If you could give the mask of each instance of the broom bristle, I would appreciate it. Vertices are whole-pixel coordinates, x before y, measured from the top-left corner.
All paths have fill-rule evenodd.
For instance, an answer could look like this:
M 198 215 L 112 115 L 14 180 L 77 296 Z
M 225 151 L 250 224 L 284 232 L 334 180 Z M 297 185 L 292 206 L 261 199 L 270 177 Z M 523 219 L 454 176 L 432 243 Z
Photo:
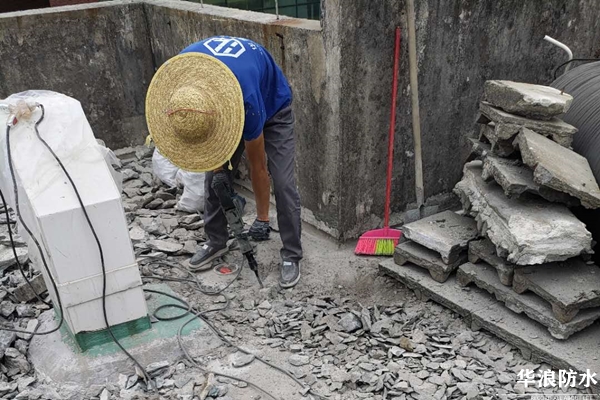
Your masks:
M 395 247 L 397 246 L 399 239 L 366 238 L 360 238 L 358 242 L 355 250 L 355 254 L 370 255 L 378 255 L 389 256 L 394 254 Z

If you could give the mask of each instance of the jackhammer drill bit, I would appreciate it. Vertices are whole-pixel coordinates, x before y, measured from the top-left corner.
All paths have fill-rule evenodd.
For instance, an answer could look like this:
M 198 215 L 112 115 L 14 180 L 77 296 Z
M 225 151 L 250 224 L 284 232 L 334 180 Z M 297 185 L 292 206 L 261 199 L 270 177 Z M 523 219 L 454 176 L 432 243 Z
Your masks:
M 242 253 L 247 260 L 250 268 L 256 276 L 262 289 L 263 285 L 259 275 L 258 264 L 255 259 L 252 246 L 249 241 L 247 232 L 244 231 L 244 223 L 242 217 L 242 211 L 235 204 L 233 200 L 234 193 L 231 187 L 227 174 L 223 169 L 214 173 L 211 187 L 218 196 L 222 209 L 226 217 L 228 223 L 238 243 L 240 249 Z

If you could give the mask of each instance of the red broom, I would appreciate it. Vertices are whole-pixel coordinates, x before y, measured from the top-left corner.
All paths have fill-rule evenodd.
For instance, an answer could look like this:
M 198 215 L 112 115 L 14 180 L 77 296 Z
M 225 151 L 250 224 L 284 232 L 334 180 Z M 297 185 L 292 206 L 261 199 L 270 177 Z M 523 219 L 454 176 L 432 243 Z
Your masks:
M 360 255 L 393 255 L 395 249 L 402 234 L 399 230 L 389 228 L 391 188 L 393 161 L 393 154 L 396 112 L 397 83 L 397 79 L 399 64 L 400 40 L 401 40 L 400 28 L 397 27 L 395 33 L 395 43 L 393 75 L 392 100 L 389 132 L 388 153 L 388 162 L 385 207 L 384 228 L 369 231 L 363 234 L 359 239 L 355 250 L 355 254 Z

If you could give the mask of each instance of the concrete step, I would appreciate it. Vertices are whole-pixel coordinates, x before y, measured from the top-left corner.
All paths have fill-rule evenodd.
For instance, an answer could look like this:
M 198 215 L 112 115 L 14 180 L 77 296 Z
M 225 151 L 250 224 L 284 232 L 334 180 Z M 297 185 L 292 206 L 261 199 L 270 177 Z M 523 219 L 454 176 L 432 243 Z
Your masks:
M 488 293 L 478 288 L 461 288 L 453 275 L 443 284 L 432 279 L 426 271 L 419 267 L 408 264 L 401 266 L 396 265 L 393 260 L 388 259 L 379 264 L 380 271 L 394 278 L 415 292 L 422 299 L 430 299 L 452 310 L 462 316 L 474 330 L 484 329 L 520 349 L 524 357 L 534 362 L 546 362 L 556 369 L 571 370 L 581 373 L 591 372 L 600 375 L 600 357 L 597 357 L 597 350 L 600 346 L 600 321 L 595 323 L 586 329 L 575 334 L 567 340 L 558 340 L 552 337 L 546 327 L 522 314 L 516 314 L 497 301 Z M 591 387 L 593 393 L 600 393 L 600 382 Z
M 429 249 L 439 253 L 444 263 L 449 265 L 456 263 L 467 248 L 469 242 L 478 236 L 476 221 L 468 217 L 459 215 L 451 211 L 445 211 L 405 225 L 401 228 L 405 238 L 413 241 Z
M 555 317 L 560 321 L 564 323 L 572 321 L 582 309 L 600 307 L 600 267 L 587 263 L 579 259 L 572 259 L 565 262 L 560 262 L 544 265 L 532 266 L 515 270 L 513 281 L 513 290 L 518 293 L 533 292 L 551 304 Z
M 471 283 L 495 296 L 497 300 L 503 302 L 507 308 L 517 313 L 523 313 L 532 319 L 547 327 L 551 335 L 555 338 L 564 340 L 591 325 L 600 318 L 600 308 L 596 308 L 584 310 L 571 321 L 567 323 L 562 323 L 553 315 L 552 308 L 548 302 L 535 294 L 528 292 L 519 295 L 509 287 L 504 285 L 499 280 L 495 268 L 486 263 L 473 263 L 469 262 L 460 266 L 457 273 L 457 281 L 462 286 L 467 286 Z
M 467 258 L 467 252 L 461 253 L 454 263 L 450 264 L 444 263 L 440 254 L 421 245 L 412 241 L 406 241 L 399 244 L 396 248 L 394 255 L 394 261 L 399 265 L 403 265 L 407 263 L 412 263 L 428 270 L 432 278 L 438 282 L 445 282 L 451 273 L 457 269 L 459 265 L 463 264 Z

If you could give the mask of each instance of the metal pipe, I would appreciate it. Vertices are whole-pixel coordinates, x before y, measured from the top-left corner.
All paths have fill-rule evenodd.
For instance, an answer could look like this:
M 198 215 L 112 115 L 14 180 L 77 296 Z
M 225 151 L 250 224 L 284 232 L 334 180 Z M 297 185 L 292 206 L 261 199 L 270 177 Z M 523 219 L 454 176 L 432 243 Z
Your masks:
M 280 19 L 279 14 L 278 0 L 275 0 L 275 1 L 276 17 L 278 21 Z
M 573 58 L 573 54 L 569 47 L 563 43 L 545 34 L 544 39 L 544 40 L 562 49 L 567 53 L 568 57 L 568 61 L 572 60 Z M 571 64 L 568 64 L 565 69 L 565 73 L 566 72 L 571 68 Z
M 422 162 L 421 139 L 420 116 L 419 106 L 417 61 L 416 40 L 415 15 L 414 0 L 407 0 L 407 10 L 408 42 L 409 58 L 410 89 L 411 93 L 412 118 L 415 164 L 415 183 L 417 206 L 419 210 L 424 203 L 424 190 Z

